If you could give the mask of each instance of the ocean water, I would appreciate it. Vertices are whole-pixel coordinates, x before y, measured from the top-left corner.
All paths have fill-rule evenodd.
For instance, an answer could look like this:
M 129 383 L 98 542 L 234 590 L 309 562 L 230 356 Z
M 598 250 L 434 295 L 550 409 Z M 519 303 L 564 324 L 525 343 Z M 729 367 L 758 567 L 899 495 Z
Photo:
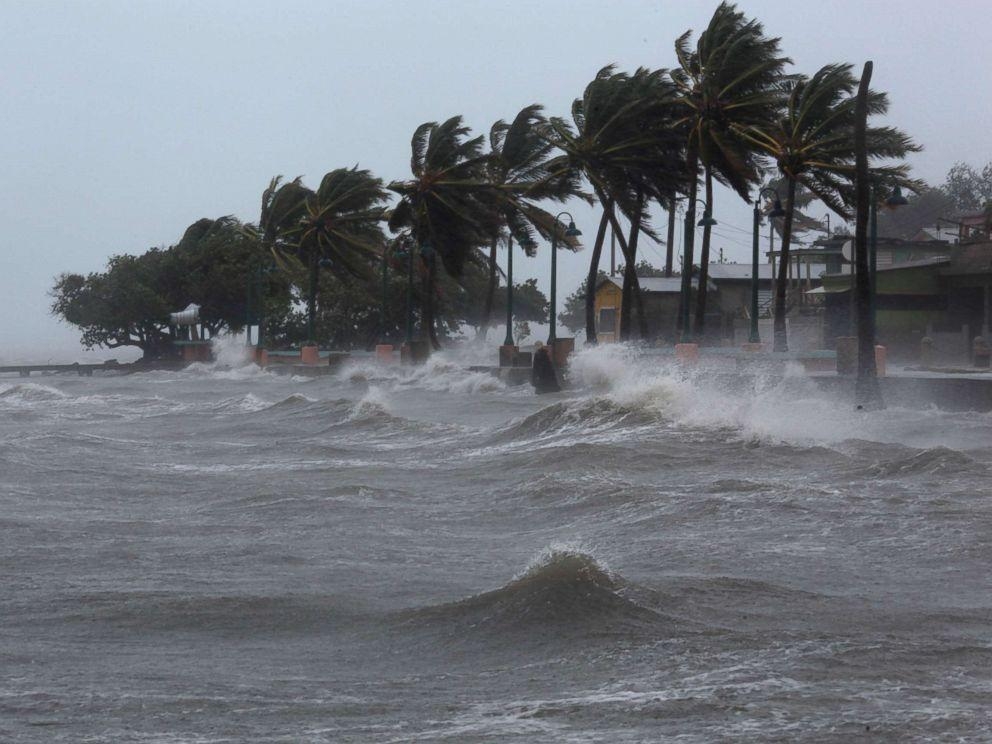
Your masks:
M 469 742 L 992 741 L 992 418 L 987 414 L 952 414 L 925 408 L 864 413 L 824 395 L 800 375 L 735 382 L 685 374 L 621 346 L 579 354 L 567 393 L 542 397 L 465 369 L 466 359 L 440 355 L 418 370 L 353 363 L 336 376 L 313 379 L 277 376 L 250 366 L 196 365 L 184 371 L 86 378 L 63 376 L 0 378 L 0 742 Z

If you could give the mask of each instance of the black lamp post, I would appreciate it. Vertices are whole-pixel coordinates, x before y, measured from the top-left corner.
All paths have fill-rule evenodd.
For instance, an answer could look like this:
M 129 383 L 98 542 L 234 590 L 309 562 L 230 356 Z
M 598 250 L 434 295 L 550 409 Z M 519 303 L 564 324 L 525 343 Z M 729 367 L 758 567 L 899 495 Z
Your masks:
M 702 203 L 704 207 L 703 217 L 694 225 L 695 209 L 687 209 L 684 225 L 684 250 L 681 305 L 682 309 L 682 318 L 681 341 L 685 343 L 691 341 L 691 330 L 690 317 L 691 281 L 695 226 L 704 227 L 718 225 L 717 221 L 712 216 L 708 204 L 702 199 L 696 199 L 697 203 Z
M 257 284 L 256 301 L 258 306 L 256 312 L 256 318 L 258 326 L 257 341 L 257 348 L 260 352 L 264 348 L 265 340 L 264 324 L 265 320 L 265 277 L 273 272 L 275 268 L 272 264 L 266 265 L 259 263 L 257 269 Z
M 769 218 L 774 218 L 784 216 L 785 212 L 776 191 L 767 187 L 760 190 L 754 202 L 753 214 L 752 267 L 750 307 L 750 324 L 749 343 L 755 344 L 760 343 L 760 336 L 758 324 L 759 259 L 759 227 L 761 223 L 761 215 L 759 209 L 759 203 L 763 195 L 767 192 L 774 194 L 773 208 L 769 214 Z
M 875 338 L 877 329 L 876 322 L 877 267 L 877 185 L 873 183 L 871 187 L 870 202 L 869 226 L 869 312 L 873 339 Z M 894 208 L 908 204 L 908 200 L 903 196 L 900 186 L 896 185 L 885 201 L 887 207 Z
M 562 233 L 567 237 L 575 237 L 581 235 L 581 231 L 575 226 L 574 219 L 570 213 L 564 211 L 556 215 L 552 232 L 551 280 L 550 293 L 550 328 L 548 344 L 553 346 L 556 340 L 556 272 L 557 240 L 561 217 L 566 215 L 569 219 L 569 223 Z
M 387 339 L 386 337 L 387 333 L 386 329 L 387 317 L 388 287 L 388 259 L 389 255 L 388 248 L 384 246 L 382 255 L 381 288 L 381 302 L 379 324 L 380 328 L 379 333 L 380 339 L 379 343 L 384 343 Z

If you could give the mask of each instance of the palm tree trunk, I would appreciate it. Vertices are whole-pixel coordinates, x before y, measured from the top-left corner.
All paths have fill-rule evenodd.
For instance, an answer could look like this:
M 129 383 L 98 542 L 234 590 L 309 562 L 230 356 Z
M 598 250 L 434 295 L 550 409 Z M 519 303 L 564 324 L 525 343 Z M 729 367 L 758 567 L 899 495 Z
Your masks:
M 868 261 L 868 241 L 867 236 L 870 202 L 866 140 L 867 118 L 867 97 L 874 64 L 869 60 L 864 66 L 855 104 L 855 127 L 854 136 L 856 160 L 856 217 L 855 221 L 856 283 L 858 353 L 858 373 L 856 383 L 856 403 L 863 408 L 878 409 L 885 407 L 877 377 L 874 330 L 871 309 L 871 291 Z
M 688 305 L 691 295 L 691 286 L 696 208 L 698 189 L 698 154 L 695 150 L 690 149 L 687 156 L 687 168 L 690 180 L 690 187 L 687 202 L 687 209 L 685 218 L 684 253 L 682 272 L 682 289 L 680 295 L 679 313 L 676 337 L 682 336 L 683 341 L 688 341 L 688 325 L 686 321 L 688 317 Z
M 776 281 L 776 291 L 774 311 L 774 338 L 773 351 L 782 352 L 788 351 L 788 344 L 786 324 L 786 301 L 788 281 L 788 269 L 795 202 L 796 182 L 794 178 L 788 177 L 788 186 L 779 263 Z
M 697 291 L 697 296 L 694 333 L 697 337 L 697 342 L 705 333 L 705 319 L 707 300 L 708 270 L 711 236 L 711 226 L 706 224 L 703 231 L 702 244 L 700 258 L 700 266 L 699 283 Z M 705 166 L 705 187 L 707 209 L 712 216 L 713 206 L 713 199 L 712 178 L 710 166 Z
M 489 328 L 494 302 L 495 293 L 497 288 L 497 250 L 499 238 L 496 235 L 492 240 L 490 247 L 489 264 L 489 277 L 484 307 L 479 329 L 477 333 L 477 338 L 485 339 Z
M 665 278 L 671 278 L 673 271 L 673 257 L 675 234 L 676 200 L 673 196 L 669 202 L 665 268 Z
M 585 309 L 586 327 L 586 343 L 594 345 L 597 343 L 597 337 L 595 311 L 595 294 L 600 260 L 607 227 L 609 223 L 608 212 L 612 210 L 612 202 L 608 203 L 604 208 L 592 253 L 586 284 Z
M 623 299 L 622 306 L 628 308 L 626 315 L 626 326 L 624 314 L 621 315 L 621 340 L 626 341 L 630 339 L 630 316 L 629 307 L 633 301 L 638 317 L 638 326 L 639 334 L 642 340 L 647 338 L 647 324 L 643 304 L 643 299 L 639 289 L 639 284 L 636 272 L 636 253 L 641 224 L 640 218 L 632 221 L 627 246 L 623 288 Z M 639 214 L 643 206 L 643 194 L 639 192 L 637 205 Z
M 615 213 L 615 209 L 608 210 L 608 217 L 624 256 L 625 266 L 635 266 L 635 258 L 630 255 L 628 242 L 622 230 Z M 640 295 L 640 288 L 635 269 L 635 273 L 631 275 L 631 292 L 629 297 L 633 299 L 639 313 L 639 322 L 642 327 L 646 327 L 646 319 L 642 317 L 644 310 Z M 621 335 L 624 325 L 624 315 L 630 313 L 630 305 L 629 301 L 625 305 L 622 301 L 621 312 Z

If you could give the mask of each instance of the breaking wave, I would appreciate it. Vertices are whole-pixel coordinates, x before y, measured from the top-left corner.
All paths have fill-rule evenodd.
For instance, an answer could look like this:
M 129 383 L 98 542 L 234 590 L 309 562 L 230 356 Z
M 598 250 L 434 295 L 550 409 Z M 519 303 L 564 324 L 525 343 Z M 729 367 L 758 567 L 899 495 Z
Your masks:
M 525 571 L 498 589 L 452 603 L 406 612 L 403 619 L 410 623 L 444 627 L 456 633 L 465 631 L 502 633 L 516 631 L 542 636 L 546 634 L 556 635 L 567 631 L 604 633 L 640 630 L 653 626 L 665 619 L 656 612 L 638 604 L 623 596 L 628 584 L 622 577 L 612 574 L 591 556 L 576 550 L 557 548 L 547 551 Z

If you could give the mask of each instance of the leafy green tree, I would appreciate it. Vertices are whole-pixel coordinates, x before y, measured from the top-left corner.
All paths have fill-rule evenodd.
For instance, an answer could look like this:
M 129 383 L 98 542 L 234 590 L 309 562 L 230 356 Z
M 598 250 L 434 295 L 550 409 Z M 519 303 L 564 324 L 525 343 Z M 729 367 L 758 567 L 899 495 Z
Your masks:
M 232 217 L 201 219 L 189 226 L 177 245 L 167 248 L 153 248 L 139 256 L 125 255 L 111 257 L 105 271 L 88 275 L 64 274 L 57 278 L 53 291 L 52 313 L 81 329 L 83 345 L 87 348 L 133 346 L 140 348 L 145 359 L 168 357 L 175 353 L 168 315 L 193 303 L 200 305 L 201 323 L 211 336 L 228 330 L 239 331 L 244 327 L 247 317 L 247 299 L 253 284 L 258 282 L 257 257 L 261 249 L 255 234 Z M 289 306 L 288 284 L 272 276 L 266 278 L 266 294 L 272 311 L 275 315 Z
M 586 321 L 586 301 L 588 290 L 588 281 L 583 281 L 573 292 L 566 297 L 561 311 L 558 315 L 558 322 L 575 334 L 585 327 L 588 333 Z M 598 285 L 600 281 L 609 276 L 604 272 L 599 270 L 594 285 Z
M 57 277 L 52 293 L 53 302 L 51 307 L 53 314 L 81 329 L 81 344 L 89 350 L 96 347 L 115 348 L 131 346 L 141 349 L 144 360 L 172 356 L 175 352 L 169 332 L 168 315 L 171 310 L 168 300 L 158 290 L 158 279 L 166 259 L 162 249 L 152 249 L 142 256 L 120 255 L 111 257 L 105 272 L 86 275 L 64 274 Z
M 955 201 L 942 188 L 923 187 L 918 193 L 907 194 L 908 205 L 892 210 L 880 209 L 878 213 L 878 232 L 880 236 L 906 239 L 910 239 L 925 227 L 934 227 L 940 218 L 953 219 L 958 211 Z M 941 227 L 950 228 L 952 223 L 946 222 Z
M 853 93 L 857 83 L 850 65 L 835 65 L 824 66 L 810 78 L 798 77 L 789 80 L 783 85 L 788 99 L 784 111 L 773 126 L 762 128 L 755 126 L 740 127 L 737 132 L 774 161 L 787 184 L 783 233 L 777 277 L 774 311 L 774 347 L 776 351 L 788 351 L 785 321 L 788 265 L 798 185 L 803 185 L 831 210 L 845 219 L 851 219 L 850 206 L 854 203 L 853 180 L 855 169 L 854 127 L 855 123 L 855 97 Z M 892 127 L 867 127 L 866 138 L 868 156 L 872 161 L 903 158 L 906 154 L 920 149 L 907 135 Z M 872 168 L 873 178 L 877 183 L 907 182 L 907 165 L 876 165 Z M 869 91 L 867 103 L 869 114 L 883 115 L 888 109 L 887 95 Z M 876 189 L 880 197 L 882 189 Z
M 442 123 L 428 122 L 417 128 L 412 139 L 411 180 L 390 182 L 388 189 L 400 197 L 389 218 L 389 227 L 395 232 L 406 231 L 411 237 L 426 271 L 425 301 L 422 310 L 422 327 L 427 333 L 434 348 L 440 348 L 435 326 L 434 292 L 437 283 L 436 258 L 440 258 L 447 273 L 455 278 L 463 275 L 467 262 L 480 260 L 479 249 L 489 243 L 500 227 L 497 190 L 490 185 L 486 171 L 487 157 L 482 153 L 483 137 L 470 138 L 470 130 L 463 125 L 461 116 L 455 116 Z
M 955 210 L 958 214 L 980 212 L 992 201 L 992 162 L 986 164 L 980 172 L 971 166 L 962 162 L 958 162 L 953 165 L 949 171 L 942 189 L 952 202 Z
M 780 54 L 779 39 L 765 37 L 761 23 L 746 18 L 732 3 L 721 2 L 693 49 L 690 30 L 677 39 L 675 47 L 679 65 L 672 73 L 682 114 L 678 124 L 688 135 L 687 163 L 690 181 L 687 224 L 696 225 L 698 167 L 702 165 L 707 208 L 713 210 L 713 177 L 728 185 L 748 202 L 751 188 L 760 181 L 759 161 L 753 148 L 735 133 L 735 127 L 765 127 L 771 123 L 780 109 L 781 98 L 779 87 L 785 67 L 791 61 Z M 699 264 L 700 268 L 694 331 L 704 334 L 707 297 L 706 293 L 711 236 L 711 225 L 704 226 Z

